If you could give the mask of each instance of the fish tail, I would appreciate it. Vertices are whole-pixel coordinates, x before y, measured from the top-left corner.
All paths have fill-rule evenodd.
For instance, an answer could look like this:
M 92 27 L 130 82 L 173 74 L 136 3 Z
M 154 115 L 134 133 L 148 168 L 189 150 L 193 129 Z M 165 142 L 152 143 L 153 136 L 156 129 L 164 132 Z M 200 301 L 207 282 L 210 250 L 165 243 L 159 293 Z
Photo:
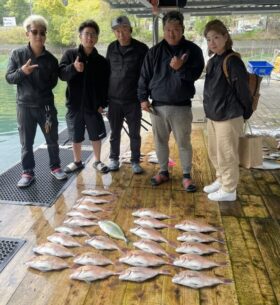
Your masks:
M 118 248 L 119 252 L 123 255 L 127 253 L 128 249 L 126 248 Z
M 230 279 L 222 279 L 222 282 L 225 284 L 231 284 L 234 282 Z
M 229 263 L 227 262 L 220 262 L 218 263 L 219 267 L 224 267 L 229 266 Z
M 106 207 L 108 206 L 104 207 L 103 206 L 103 211 L 106 212 L 111 212 L 113 209 L 113 207 L 109 206 L 111 207 Z
M 172 259 L 172 261 L 176 259 L 177 256 L 174 254 L 168 254 L 167 258 L 168 257 L 171 261 Z
M 168 275 L 172 276 L 170 275 L 172 275 L 170 271 L 166 269 L 163 269 L 159 271 L 159 274 Z
M 168 245 L 174 248 L 175 248 L 179 245 L 177 243 L 172 241 L 168 241 L 168 243 L 167 241 Z

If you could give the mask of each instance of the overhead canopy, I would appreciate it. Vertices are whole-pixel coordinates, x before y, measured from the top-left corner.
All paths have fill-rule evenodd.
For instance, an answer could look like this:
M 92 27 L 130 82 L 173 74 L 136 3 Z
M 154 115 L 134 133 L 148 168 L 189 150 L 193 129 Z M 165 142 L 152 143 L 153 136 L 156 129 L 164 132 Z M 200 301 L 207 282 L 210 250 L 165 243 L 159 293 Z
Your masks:
M 187 0 L 185 5 L 180 8 L 180 12 L 194 16 L 224 15 L 241 14 L 259 14 L 280 13 L 280 0 L 256 0 L 252 1 L 248 0 L 247 1 L 239 0 Z M 157 1 L 158 0 L 106 0 L 112 8 L 125 10 L 129 14 L 134 14 L 140 17 L 149 17 L 153 16 L 153 11 L 155 15 L 171 9 L 176 9 L 176 6 L 180 6 L 179 3 L 185 0 L 174 0 L 174 7 L 160 7 L 161 0 Z M 156 4 L 154 6 L 150 3 L 160 3 L 158 8 Z

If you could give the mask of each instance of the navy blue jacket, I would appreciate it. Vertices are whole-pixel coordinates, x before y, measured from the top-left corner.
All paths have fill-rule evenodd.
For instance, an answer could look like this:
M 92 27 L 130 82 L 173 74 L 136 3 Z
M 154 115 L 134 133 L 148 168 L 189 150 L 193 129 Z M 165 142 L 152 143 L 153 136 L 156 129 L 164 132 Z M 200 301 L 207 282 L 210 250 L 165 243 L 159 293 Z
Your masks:
M 204 67 L 204 60 L 202 50 L 194 43 L 182 37 L 181 42 L 175 47 L 171 47 L 164 39 L 159 43 L 150 49 L 145 58 L 142 68 L 138 85 L 138 99 L 141 101 L 148 100 L 149 97 L 152 98 L 154 105 L 172 105 L 183 106 L 187 105 L 191 106 L 191 99 L 195 93 L 194 83 L 200 76 Z M 180 69 L 176 71 L 170 67 L 170 61 L 175 56 L 180 57 L 184 54 L 187 54 L 187 59 Z

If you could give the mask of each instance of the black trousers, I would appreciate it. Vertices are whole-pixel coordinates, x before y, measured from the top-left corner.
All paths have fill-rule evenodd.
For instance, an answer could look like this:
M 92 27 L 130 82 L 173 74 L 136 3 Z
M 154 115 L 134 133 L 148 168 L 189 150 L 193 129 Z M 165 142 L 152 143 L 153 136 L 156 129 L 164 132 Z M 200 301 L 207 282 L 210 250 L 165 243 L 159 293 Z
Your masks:
M 17 105 L 17 117 L 18 127 L 21 145 L 21 157 L 23 172 L 33 172 L 35 165 L 34 155 L 33 150 L 34 139 L 36 134 L 37 125 L 39 125 L 44 135 L 47 145 L 50 161 L 50 168 L 52 169 L 60 167 L 59 149 L 58 142 L 58 127 L 57 112 L 55 108 L 53 107 L 50 108 L 50 112 L 52 124 L 50 131 L 46 134 L 45 128 L 46 116 L 46 112 L 44 108 L 35 108 L 25 107 L 21 105 Z
M 111 102 L 109 104 L 108 117 L 110 125 L 111 130 L 110 143 L 110 159 L 118 160 L 120 153 L 120 148 L 121 132 L 124 121 L 125 118 L 128 126 L 129 135 L 130 139 L 131 157 L 131 162 L 139 162 L 140 158 L 141 136 L 140 138 L 141 119 L 142 115 L 140 103 L 136 102 L 131 104 L 119 104 Z

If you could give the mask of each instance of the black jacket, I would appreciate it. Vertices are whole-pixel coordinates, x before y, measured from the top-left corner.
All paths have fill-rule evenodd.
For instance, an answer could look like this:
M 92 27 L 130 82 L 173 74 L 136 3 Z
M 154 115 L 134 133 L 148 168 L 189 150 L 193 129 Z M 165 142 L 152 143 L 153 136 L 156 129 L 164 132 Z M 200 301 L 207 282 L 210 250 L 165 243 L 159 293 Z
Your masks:
M 148 100 L 148 97 L 151 97 L 154 105 L 187 105 L 191 106 L 191 99 L 195 93 L 194 83 L 200 76 L 204 67 L 204 61 L 201 49 L 194 43 L 182 37 L 180 43 L 174 48 L 170 47 L 167 42 L 163 40 L 148 51 L 143 64 L 138 85 L 138 97 L 140 101 Z M 187 60 L 180 69 L 176 71 L 170 67 L 170 61 L 175 56 L 181 57 L 185 52 L 187 55 Z
M 222 121 L 242 116 L 247 120 L 252 114 L 252 98 L 249 90 L 247 73 L 246 68 L 242 60 L 236 56 L 231 56 L 227 62 L 227 69 L 229 74 L 230 84 L 227 80 L 222 67 L 224 58 L 232 51 L 228 51 L 220 55 L 216 55 L 211 58 L 207 64 L 207 68 L 204 89 L 204 101 L 203 101 L 206 117 L 215 121 Z
M 60 61 L 59 68 L 59 76 L 62 81 L 67 81 L 66 98 L 66 106 L 73 111 L 78 111 L 83 108 L 86 112 L 96 112 L 99 107 L 105 108 L 107 105 L 107 95 L 108 85 L 109 69 L 107 61 L 103 56 L 99 55 L 95 48 L 89 56 L 85 54 L 82 46 L 80 44 L 79 48 L 71 49 L 67 50 Z M 84 63 L 85 67 L 83 72 L 77 72 L 73 65 L 78 55 L 79 61 Z
M 27 107 L 42 107 L 45 105 L 54 106 L 54 96 L 52 90 L 57 85 L 58 75 L 58 61 L 52 54 L 45 49 L 39 57 L 35 57 L 29 44 L 26 46 L 13 50 L 9 61 L 6 75 L 6 79 L 8 83 L 17 85 L 17 102 L 19 105 L 23 105 Z M 21 68 L 31 58 L 31 65 L 38 64 L 38 68 L 34 69 L 32 73 L 28 75 L 25 75 Z
M 106 57 L 109 63 L 110 67 L 110 75 L 108 95 L 109 103 L 110 101 L 122 104 L 138 102 L 137 95 L 137 86 L 141 68 L 144 58 L 149 48 L 144 43 L 137 41 L 139 40 L 132 39 L 130 45 L 126 49 L 124 55 L 120 50 L 120 45 L 118 41 L 114 41 L 108 46 L 107 53 Z

